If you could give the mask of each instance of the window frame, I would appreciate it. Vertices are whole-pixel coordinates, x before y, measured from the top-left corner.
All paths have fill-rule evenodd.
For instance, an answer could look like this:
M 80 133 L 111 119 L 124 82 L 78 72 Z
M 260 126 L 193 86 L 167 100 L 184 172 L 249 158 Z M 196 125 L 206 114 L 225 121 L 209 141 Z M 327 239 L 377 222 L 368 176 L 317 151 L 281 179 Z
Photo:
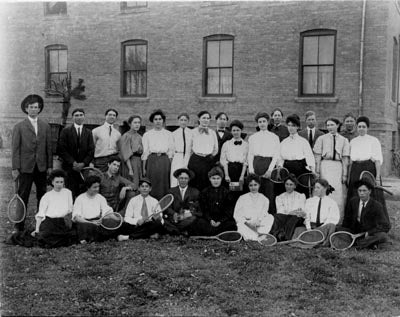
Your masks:
M 336 81 L 336 62 L 337 40 L 337 30 L 329 29 L 314 29 L 312 30 L 308 30 L 300 33 L 299 71 L 299 82 L 298 97 L 335 97 Z M 304 54 L 304 37 L 319 37 L 321 36 L 334 36 L 333 60 L 333 64 L 308 64 L 305 66 L 314 66 L 318 67 L 323 66 L 333 66 L 332 83 L 332 93 L 311 93 L 313 94 L 303 92 L 304 74 L 303 70 L 304 70 L 303 60 Z M 318 76 L 317 78 L 317 88 L 318 86 Z M 318 51 L 319 49 L 319 43 L 318 45 Z
M 400 82 L 399 84 L 400 78 L 400 67 L 399 63 L 400 57 L 400 50 L 399 45 L 400 47 L 399 40 L 395 37 L 393 37 L 392 60 L 392 73 L 391 94 L 390 99 L 393 103 L 398 104 L 399 102 L 399 90 Z
M 121 12 L 125 12 L 127 11 L 139 9 L 146 8 L 148 7 L 148 1 L 122 1 L 120 3 L 120 8 Z M 128 2 L 132 3 L 134 2 L 137 4 L 129 7 Z M 146 3 L 142 5 L 138 5 L 139 2 L 142 3 Z
M 134 39 L 132 40 L 128 40 L 121 43 L 121 73 L 120 94 L 121 98 L 146 98 L 148 95 L 148 42 L 147 40 L 139 39 Z M 144 94 L 125 94 L 125 47 L 130 46 L 132 45 L 145 45 L 146 47 L 146 69 L 145 67 L 146 75 L 146 90 Z M 137 70 L 140 71 L 144 71 L 142 70 Z
M 52 44 L 45 47 L 45 88 L 47 89 L 51 88 L 51 82 L 50 84 L 51 76 L 50 74 L 61 74 L 65 72 L 61 72 L 51 73 L 50 70 L 50 51 L 55 51 L 66 50 L 67 54 L 67 69 L 65 73 L 67 76 L 68 74 L 68 48 L 66 45 L 62 44 Z M 53 95 L 49 94 L 46 94 L 46 96 L 50 97 Z
M 66 16 L 68 13 L 68 1 L 54 1 L 57 2 L 61 2 L 65 3 L 65 8 L 66 6 L 65 12 L 59 13 L 50 13 L 49 10 L 48 6 L 50 2 L 45 2 L 43 3 L 44 7 L 44 15 L 47 16 Z
M 207 36 L 203 38 L 203 82 L 202 97 L 233 97 L 234 93 L 233 91 L 234 85 L 234 36 L 227 34 L 217 34 L 213 35 Z M 219 41 L 217 42 L 226 41 L 232 41 L 232 67 L 211 67 L 214 69 L 231 69 L 232 73 L 231 78 L 231 93 L 227 94 L 217 93 L 219 94 L 208 93 L 207 89 L 208 85 L 208 69 L 212 68 L 207 66 L 208 42 L 212 42 L 213 41 Z M 219 80 L 219 84 L 221 84 L 221 80 Z

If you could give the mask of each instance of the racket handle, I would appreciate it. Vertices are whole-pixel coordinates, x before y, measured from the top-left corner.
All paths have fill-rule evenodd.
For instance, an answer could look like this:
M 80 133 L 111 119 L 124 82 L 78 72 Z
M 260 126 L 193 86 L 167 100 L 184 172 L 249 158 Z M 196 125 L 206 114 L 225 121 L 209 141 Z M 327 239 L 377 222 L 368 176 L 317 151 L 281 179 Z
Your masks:
M 14 188 L 15 194 L 18 194 L 19 183 L 18 179 L 20 178 L 18 177 L 17 177 L 14 182 Z

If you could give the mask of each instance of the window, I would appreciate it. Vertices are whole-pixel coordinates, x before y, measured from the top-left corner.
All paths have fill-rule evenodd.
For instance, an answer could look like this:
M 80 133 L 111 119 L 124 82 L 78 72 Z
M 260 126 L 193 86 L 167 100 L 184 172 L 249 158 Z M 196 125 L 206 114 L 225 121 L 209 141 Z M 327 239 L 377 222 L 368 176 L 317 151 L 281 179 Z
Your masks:
M 336 31 L 332 30 L 312 30 L 312 31 L 301 32 L 300 53 L 300 63 L 301 67 L 300 72 L 300 87 L 299 91 L 301 96 L 333 96 L 334 92 L 335 84 L 334 80 L 335 76 L 335 57 L 336 35 Z
M 145 97 L 147 94 L 147 41 L 141 40 L 133 40 L 122 43 L 122 96 L 126 96 Z
M 68 53 L 66 45 L 50 45 L 45 48 L 46 62 L 46 88 L 54 88 L 55 83 L 61 83 L 61 81 L 67 77 L 67 57 Z
M 398 95 L 398 91 L 399 83 L 398 84 L 399 76 L 399 70 L 398 72 L 399 65 L 398 60 L 399 62 L 399 47 L 398 42 L 396 38 L 393 38 L 393 61 L 392 68 L 393 66 L 392 73 L 392 94 L 391 98 L 393 102 L 397 102 Z
M 204 96 L 232 96 L 233 92 L 233 45 L 234 37 L 230 35 L 214 35 L 204 38 L 204 57 L 205 61 L 204 78 Z
M 45 7 L 45 15 L 66 15 L 67 13 L 67 2 L 62 2 L 58 1 L 60 2 L 46 2 L 44 3 Z
M 125 1 L 120 3 L 121 7 L 121 10 L 124 11 L 132 9 L 147 7 L 148 4 L 147 1 Z

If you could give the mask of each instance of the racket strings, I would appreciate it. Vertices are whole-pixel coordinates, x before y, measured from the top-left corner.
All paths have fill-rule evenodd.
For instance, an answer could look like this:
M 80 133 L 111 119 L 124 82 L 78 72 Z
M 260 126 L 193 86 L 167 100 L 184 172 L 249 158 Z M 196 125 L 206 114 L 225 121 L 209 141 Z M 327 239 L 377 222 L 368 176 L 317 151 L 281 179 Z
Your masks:
M 299 235 L 299 240 L 309 243 L 315 243 L 320 242 L 324 239 L 324 235 L 319 231 L 305 231 L 300 237 Z
M 343 233 L 335 233 L 337 234 L 333 234 L 330 238 L 330 242 L 332 247 L 338 250 L 342 250 L 348 248 L 353 243 L 353 239 L 349 234 Z
M 289 171 L 285 168 L 276 168 L 278 169 L 274 169 L 271 173 L 271 180 L 275 182 L 279 182 L 283 183 L 285 179 L 289 176 Z
M 116 213 L 110 213 L 112 214 L 105 215 L 102 219 L 101 223 L 104 228 L 111 229 L 117 229 L 122 223 L 122 216 Z
M 160 207 L 161 210 L 163 210 L 169 206 L 173 201 L 173 196 L 171 195 L 167 195 L 160 199 L 160 201 L 158 203 Z
M 239 232 L 235 232 L 233 231 L 231 232 L 224 232 L 218 235 L 218 238 L 223 241 L 229 242 L 238 241 L 242 238 L 242 236 Z
M 24 203 L 21 199 L 18 199 L 18 197 L 14 197 L 10 202 L 8 206 L 8 216 L 11 222 L 21 222 L 25 217 L 26 211 Z
M 275 244 L 276 244 L 277 241 L 275 237 L 269 234 L 268 235 L 264 235 L 261 240 L 258 241 L 263 245 L 267 246 L 271 246 Z
M 297 179 L 300 186 L 307 188 L 313 187 L 316 179 L 315 180 L 315 175 L 311 173 L 301 174 Z

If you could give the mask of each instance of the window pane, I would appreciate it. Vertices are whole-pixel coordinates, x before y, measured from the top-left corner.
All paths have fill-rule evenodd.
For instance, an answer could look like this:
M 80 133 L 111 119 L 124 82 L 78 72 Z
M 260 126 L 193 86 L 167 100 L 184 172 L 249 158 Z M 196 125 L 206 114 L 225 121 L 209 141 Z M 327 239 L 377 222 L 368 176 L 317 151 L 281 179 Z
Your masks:
M 207 67 L 219 67 L 219 41 L 208 41 L 207 44 Z
M 221 69 L 221 82 L 220 93 L 223 94 L 232 94 L 232 69 Z
M 59 67 L 58 71 L 61 72 L 67 72 L 67 50 L 59 50 Z
M 67 3 L 65 2 L 47 2 L 45 3 L 46 7 L 46 14 L 66 14 L 67 12 Z
M 317 64 L 318 62 L 318 37 L 314 37 L 308 36 L 303 38 L 303 63 L 304 65 L 313 64 Z
M 135 69 L 140 70 L 145 70 L 146 68 L 146 45 L 136 45 L 136 52 L 137 56 L 135 65 Z
M 319 39 L 319 64 L 333 64 L 334 62 L 334 36 L 320 36 Z
M 58 50 L 50 50 L 49 53 L 49 69 L 50 73 L 58 72 L 59 68 L 58 63 Z
M 219 69 L 208 69 L 207 80 L 207 94 L 218 94 L 219 92 Z
M 135 52 L 135 46 L 133 45 L 131 46 L 125 46 L 125 59 L 124 63 L 125 65 L 125 69 L 128 70 L 134 69 L 136 55 Z
M 220 67 L 232 67 L 232 51 L 233 41 L 221 41 L 220 44 Z
M 145 71 L 141 71 L 139 72 L 138 73 L 138 79 L 137 94 L 142 95 L 146 95 L 146 77 L 147 73 Z
M 304 67 L 303 70 L 303 94 L 316 94 L 317 92 L 317 81 L 318 83 L 317 76 L 317 67 Z
M 318 93 L 325 94 L 332 94 L 333 92 L 333 67 L 331 66 L 321 66 L 323 67 L 319 67 L 319 72 L 318 89 Z

